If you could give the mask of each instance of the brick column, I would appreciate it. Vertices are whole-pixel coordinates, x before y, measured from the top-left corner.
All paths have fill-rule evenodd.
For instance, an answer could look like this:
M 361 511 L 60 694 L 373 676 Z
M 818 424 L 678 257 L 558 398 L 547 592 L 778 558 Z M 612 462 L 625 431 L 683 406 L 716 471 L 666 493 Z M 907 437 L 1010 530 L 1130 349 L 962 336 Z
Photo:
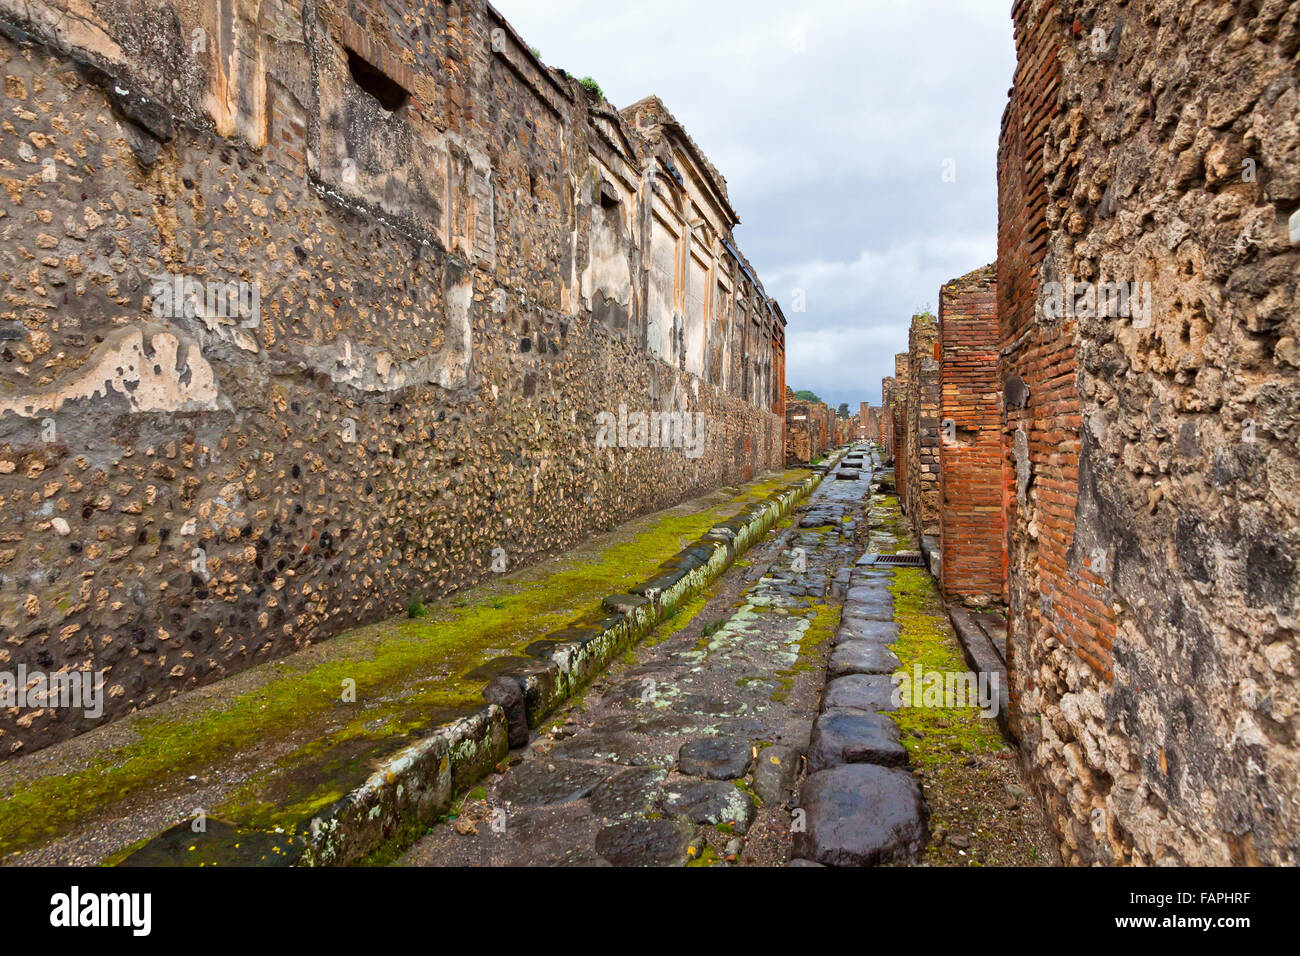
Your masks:
M 940 439 L 939 452 L 941 584 L 945 596 L 983 605 L 1002 601 L 1006 559 L 1002 509 L 1001 418 L 998 397 L 998 334 L 995 265 L 989 265 L 944 285 L 940 292 L 938 327 L 940 350 Z

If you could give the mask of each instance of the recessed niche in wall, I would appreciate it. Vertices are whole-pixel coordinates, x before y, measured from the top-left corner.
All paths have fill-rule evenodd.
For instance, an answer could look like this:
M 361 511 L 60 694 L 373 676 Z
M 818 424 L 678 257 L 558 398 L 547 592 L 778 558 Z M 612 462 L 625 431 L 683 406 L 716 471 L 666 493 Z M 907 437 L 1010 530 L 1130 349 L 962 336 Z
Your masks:
M 382 107 L 389 112 L 396 112 L 409 100 L 410 94 L 408 90 L 349 48 L 345 47 L 351 76 L 360 88 L 377 100 Z

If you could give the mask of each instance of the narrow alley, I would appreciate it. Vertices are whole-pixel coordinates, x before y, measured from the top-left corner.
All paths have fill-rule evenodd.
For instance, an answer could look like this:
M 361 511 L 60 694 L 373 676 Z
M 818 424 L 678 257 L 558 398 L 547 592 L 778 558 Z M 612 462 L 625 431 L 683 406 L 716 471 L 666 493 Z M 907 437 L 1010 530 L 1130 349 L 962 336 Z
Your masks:
M 841 458 L 807 501 L 731 569 L 555 715 L 526 747 L 517 751 L 400 859 L 405 866 L 528 865 L 851 865 L 914 862 L 1023 864 L 1048 861 L 1053 853 L 1042 821 L 1020 785 L 1012 750 L 1001 740 L 995 721 L 966 708 L 893 708 L 891 675 L 916 661 L 935 669 L 956 670 L 961 654 L 925 571 L 872 569 L 855 565 L 864 554 L 903 551 L 909 543 L 898 525 L 896 499 L 878 490 L 892 475 L 880 469 L 876 451 L 863 447 Z

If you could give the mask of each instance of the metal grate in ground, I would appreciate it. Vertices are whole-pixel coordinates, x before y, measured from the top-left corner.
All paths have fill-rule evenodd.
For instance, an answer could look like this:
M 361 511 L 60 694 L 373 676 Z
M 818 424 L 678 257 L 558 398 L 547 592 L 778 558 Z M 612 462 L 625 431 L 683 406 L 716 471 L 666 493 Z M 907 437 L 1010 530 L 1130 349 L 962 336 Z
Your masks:
M 919 567 L 923 569 L 926 565 L 920 552 L 900 552 L 893 554 L 864 554 L 857 562 L 857 566 Z

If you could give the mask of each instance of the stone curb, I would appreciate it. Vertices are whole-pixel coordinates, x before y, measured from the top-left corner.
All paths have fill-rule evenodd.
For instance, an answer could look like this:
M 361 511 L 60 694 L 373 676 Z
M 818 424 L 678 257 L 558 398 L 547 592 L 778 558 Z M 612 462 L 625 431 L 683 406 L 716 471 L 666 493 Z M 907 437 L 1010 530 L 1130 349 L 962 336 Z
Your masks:
M 1000 682 L 998 708 L 996 720 L 1005 739 L 1014 743 L 1016 739 L 1010 726 L 1008 710 L 1008 697 L 1009 689 L 1006 667 L 988 638 L 966 609 L 955 601 L 945 601 L 945 610 L 958 636 L 960 645 L 968 665 L 977 672 L 997 673 Z
M 824 475 L 813 474 L 777 492 L 716 527 L 661 565 L 650 579 L 622 594 L 608 596 L 595 613 L 528 646 L 527 657 L 493 659 L 474 671 L 485 678 L 485 684 L 500 676 L 517 681 L 523 693 L 516 706 L 522 707 L 530 730 L 539 727 L 561 704 L 582 689 L 616 657 L 637 643 L 680 605 L 711 583 L 822 482 Z M 385 760 L 365 782 L 310 821 L 305 848 L 296 866 L 344 865 L 357 862 L 384 847 L 409 842 L 451 807 L 455 798 L 499 763 L 508 753 L 508 715 L 501 705 L 491 702 L 478 711 L 438 728 L 434 733 Z
M 342 865 L 356 862 L 383 845 L 418 833 L 422 827 L 449 809 L 456 794 L 488 772 L 507 752 L 506 713 L 498 706 L 490 703 L 482 710 L 442 726 L 432 734 L 387 759 L 360 787 L 356 788 L 310 822 L 306 847 L 295 865 L 304 866 Z

